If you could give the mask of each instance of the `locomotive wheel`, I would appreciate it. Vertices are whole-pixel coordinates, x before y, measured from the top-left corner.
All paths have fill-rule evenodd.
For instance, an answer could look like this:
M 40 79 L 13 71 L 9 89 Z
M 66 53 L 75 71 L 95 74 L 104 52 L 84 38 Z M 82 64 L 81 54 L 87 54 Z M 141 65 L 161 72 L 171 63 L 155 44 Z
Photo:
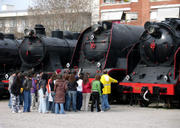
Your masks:
M 142 107 L 148 107 L 149 104 L 150 103 L 144 100 L 139 100 L 139 105 Z

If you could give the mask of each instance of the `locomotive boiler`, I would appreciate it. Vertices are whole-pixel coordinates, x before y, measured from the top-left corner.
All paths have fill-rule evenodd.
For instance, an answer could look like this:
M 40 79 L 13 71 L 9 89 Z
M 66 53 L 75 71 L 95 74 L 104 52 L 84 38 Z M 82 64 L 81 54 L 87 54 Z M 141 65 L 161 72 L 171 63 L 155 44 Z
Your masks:
M 70 58 L 72 54 L 77 41 L 77 35 L 75 32 L 76 38 L 74 37 L 72 33 L 67 31 L 63 33 L 61 30 L 52 31 L 52 37 L 47 37 L 45 33 L 45 28 L 41 25 L 36 25 L 35 28 L 35 33 L 31 30 L 26 30 L 27 35 L 22 42 L 22 43 L 19 48 L 19 53 L 22 63 L 21 71 L 27 70 L 33 68 L 37 71 L 39 70 L 48 72 L 52 72 L 56 70 L 57 69 L 61 69 L 66 63 L 70 61 Z
M 133 26 L 121 24 L 113 24 L 109 22 L 99 22 L 99 23 L 91 26 L 86 29 L 80 36 L 73 54 L 72 59 L 70 65 L 69 65 L 71 70 L 74 69 L 77 71 L 84 73 L 88 73 L 90 77 L 90 82 L 92 81 L 97 73 L 102 75 L 102 70 L 107 70 L 109 75 L 119 81 L 121 81 L 124 76 L 125 76 L 125 72 L 127 67 L 126 62 L 127 61 L 126 56 L 127 55 L 129 50 L 138 40 L 140 36 L 143 32 L 144 31 L 143 27 L 137 26 Z M 118 96 L 113 96 L 116 100 L 119 95 L 119 93 L 115 93 L 118 91 L 118 86 L 116 85 L 112 87 L 112 92 L 113 94 L 117 94 Z
M 180 54 L 180 19 L 172 18 L 168 18 L 164 21 L 160 22 L 146 22 L 144 26 L 145 30 L 139 41 L 133 49 L 132 48 L 127 58 L 132 62 L 126 62 L 132 64 L 128 66 L 127 75 L 124 80 L 119 84 L 122 86 L 128 88 L 128 90 L 124 90 L 124 93 L 129 93 L 134 94 L 132 101 L 138 99 L 141 106 L 148 106 L 152 102 L 157 101 L 155 102 L 165 101 L 169 107 L 171 106 L 173 101 L 180 101 L 178 98 L 180 94 L 179 80 L 180 58 L 179 60 Z M 134 60 L 129 58 L 137 58 Z
M 20 60 L 18 53 L 19 42 L 18 41 L 14 39 L 14 35 L 12 34 L 6 34 L 0 33 L 0 96 L 4 95 L 4 93 L 8 93 L 7 91 L 8 85 L 8 81 L 7 81 L 9 77 L 9 72 L 12 72 L 20 68 L 21 61 Z

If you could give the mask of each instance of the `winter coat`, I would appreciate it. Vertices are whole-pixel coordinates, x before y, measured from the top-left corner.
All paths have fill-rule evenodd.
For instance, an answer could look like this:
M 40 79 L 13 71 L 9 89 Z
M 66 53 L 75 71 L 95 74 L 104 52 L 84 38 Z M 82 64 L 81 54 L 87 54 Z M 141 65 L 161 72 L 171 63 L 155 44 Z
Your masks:
M 35 78 L 32 78 L 32 86 L 31 93 L 36 93 L 37 89 L 36 80 Z
M 65 95 L 67 88 L 67 83 L 62 80 L 58 79 L 57 79 L 55 83 L 55 93 L 54 102 L 57 103 L 65 103 Z
M 22 86 L 22 81 L 19 79 L 18 81 L 17 77 L 14 77 L 14 81 L 11 87 L 11 93 L 16 96 L 20 95 L 20 90 Z
M 85 84 L 84 83 L 82 84 L 83 90 L 82 88 L 82 93 L 91 93 L 91 86 L 90 82 L 89 82 Z
M 111 83 L 118 83 L 118 81 L 112 78 L 107 74 L 103 74 L 105 75 L 102 75 L 100 80 L 104 87 L 102 90 L 103 92 L 103 94 L 110 94 L 111 92 Z
M 92 90 L 91 88 L 92 92 L 98 92 L 100 96 L 102 95 L 101 92 L 101 85 L 100 81 L 96 80 L 95 79 L 92 83 Z
M 23 89 L 26 91 L 30 91 L 32 87 L 32 80 L 31 79 L 25 78 L 23 84 Z
M 77 91 L 77 89 L 78 85 L 76 81 L 72 83 L 70 82 L 69 81 L 67 87 L 68 85 L 68 91 Z

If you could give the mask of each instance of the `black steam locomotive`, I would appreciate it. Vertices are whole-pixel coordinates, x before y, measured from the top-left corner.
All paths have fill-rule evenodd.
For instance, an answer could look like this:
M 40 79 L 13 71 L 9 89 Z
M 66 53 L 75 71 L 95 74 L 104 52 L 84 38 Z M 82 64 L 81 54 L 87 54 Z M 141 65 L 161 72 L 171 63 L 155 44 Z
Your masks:
M 110 72 L 117 72 L 122 69 L 123 70 L 127 69 L 126 68 L 125 62 L 126 62 L 125 56 L 126 56 L 129 50 L 132 46 L 132 44 L 136 43 L 138 40 L 144 29 L 142 27 L 126 25 L 118 24 L 114 24 L 107 22 L 101 22 L 103 23 L 96 24 L 86 29 L 81 35 L 76 46 L 71 62 L 71 67 L 82 69 L 83 72 L 86 72 L 90 73 L 91 77 L 95 76 L 96 72 L 99 72 L 104 69 L 112 69 L 114 70 Z M 119 70 L 115 71 L 116 67 Z
M 0 33 L 0 96 L 1 96 L 8 93 L 7 88 L 8 90 L 8 81 L 9 75 L 8 73 L 20 68 L 21 64 L 20 59 L 18 53 L 18 48 L 20 44 L 21 43 L 14 39 L 14 35 L 12 34 L 6 34 Z
M 111 76 L 119 81 L 121 81 L 125 76 L 127 67 L 126 62 L 127 61 L 126 57 L 128 53 L 132 46 L 136 43 L 143 32 L 144 31 L 143 27 L 134 26 L 119 24 L 113 24 L 109 22 L 103 22 L 96 24 L 87 28 L 80 36 L 75 49 L 70 65 L 69 65 L 71 70 L 73 70 L 74 69 L 83 73 L 89 73 L 90 75 L 90 82 L 92 81 L 97 73 L 102 74 L 102 70 L 107 70 L 110 76 Z M 113 99 L 117 99 L 119 96 L 118 89 L 118 85 L 114 85 L 112 89 L 113 94 L 117 94 L 118 96 L 113 95 Z
M 158 102 L 162 100 L 166 102 L 168 106 L 172 105 L 174 101 L 178 101 L 179 103 L 180 93 L 179 77 L 180 63 L 180 19 L 168 18 L 164 21 L 160 22 L 147 22 L 144 26 L 145 30 L 138 43 L 129 51 L 129 55 L 127 56 L 128 62 L 127 77 L 126 75 L 125 79 L 119 84 L 126 89 L 124 89 L 124 93 L 131 93 L 132 97 L 131 101 L 138 100 L 141 106 L 148 106 L 152 102 L 156 101 Z
M 78 33 L 73 33 L 66 31 L 65 32 L 57 30 L 56 31 L 52 31 L 52 37 L 47 37 L 45 32 L 45 28 L 41 25 L 36 25 L 35 28 L 35 33 L 31 30 L 26 30 L 25 34 L 26 33 L 27 33 L 21 44 L 19 48 L 19 53 L 22 64 L 21 70 L 24 71 L 29 69 L 34 68 L 35 71 L 42 70 L 40 71 L 52 72 L 56 70 L 57 69 L 62 69 L 67 62 L 69 62 L 75 46 L 77 41 Z

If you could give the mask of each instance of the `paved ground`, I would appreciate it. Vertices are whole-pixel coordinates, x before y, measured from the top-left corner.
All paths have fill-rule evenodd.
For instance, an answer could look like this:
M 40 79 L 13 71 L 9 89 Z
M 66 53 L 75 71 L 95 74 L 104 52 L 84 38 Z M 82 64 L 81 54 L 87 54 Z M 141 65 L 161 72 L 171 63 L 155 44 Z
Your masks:
M 93 113 L 89 112 L 69 112 L 64 115 L 46 114 L 40 114 L 37 112 L 24 113 L 12 114 L 7 106 L 8 103 L 5 99 L 4 101 L 0 101 L 0 128 L 66 128 L 120 128 L 180 128 L 180 109 L 148 108 L 141 108 L 137 106 L 119 105 L 111 105 L 111 110 L 108 111 L 103 113 L 101 111 L 100 113 L 94 112 Z

